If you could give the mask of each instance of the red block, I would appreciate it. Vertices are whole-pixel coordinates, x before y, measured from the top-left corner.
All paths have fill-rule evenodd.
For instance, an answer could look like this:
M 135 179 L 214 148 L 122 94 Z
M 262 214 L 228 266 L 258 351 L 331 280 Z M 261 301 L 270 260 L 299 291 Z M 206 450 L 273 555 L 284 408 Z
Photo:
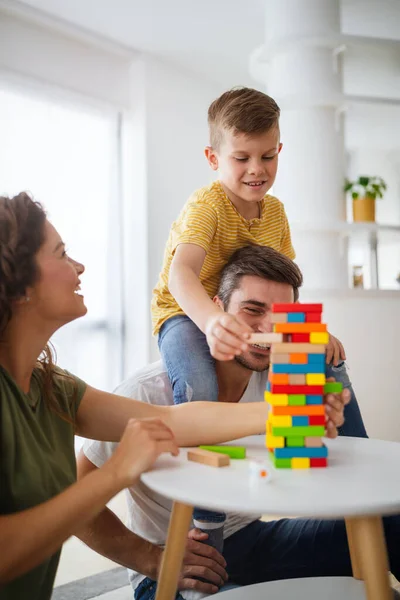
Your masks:
M 309 416 L 309 425 L 325 425 L 326 421 L 325 420 L 325 415 L 311 415 L 313 416 Z
M 299 312 L 312 313 L 322 313 L 322 304 L 312 304 L 290 303 L 276 303 L 272 304 L 271 311 L 274 313 L 278 312 L 279 313 Z
M 305 322 L 311 323 L 309 322 L 316 323 L 314 322 L 321 323 L 322 313 L 319 313 L 308 312 L 305 316 Z
M 327 467 L 328 465 L 327 458 L 311 458 L 310 461 L 310 466 L 311 468 L 316 467 Z
M 296 343 L 309 343 L 310 341 L 310 334 L 308 333 L 295 333 L 291 334 L 291 342 Z
M 317 395 L 324 395 L 324 386 L 322 385 L 319 386 L 315 385 L 287 385 L 271 384 L 271 393 L 276 394 L 294 394 Z

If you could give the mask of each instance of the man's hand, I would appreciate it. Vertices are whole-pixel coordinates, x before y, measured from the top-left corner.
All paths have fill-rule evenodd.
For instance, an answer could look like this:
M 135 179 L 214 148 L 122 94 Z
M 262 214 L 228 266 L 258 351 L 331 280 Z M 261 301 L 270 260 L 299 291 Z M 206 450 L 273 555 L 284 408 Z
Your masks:
M 248 325 L 238 320 L 235 316 L 221 311 L 221 314 L 213 314 L 206 323 L 205 332 L 208 344 L 210 348 L 211 354 L 215 359 L 222 361 L 232 360 L 236 356 L 240 354 L 248 349 L 248 340 L 253 331 Z
M 326 437 L 331 438 L 336 438 L 338 434 L 337 428 L 343 425 L 344 421 L 344 407 L 350 402 L 351 396 L 350 391 L 345 387 L 340 394 L 327 394 L 324 399 L 327 419 L 326 426 Z M 331 382 L 335 381 L 334 378 L 328 378 L 327 381 Z
M 329 333 L 329 341 L 326 350 L 326 364 L 330 364 L 333 360 L 333 365 L 336 366 L 342 361 L 346 360 L 346 356 L 344 348 L 342 344 L 336 337 Z
M 178 590 L 190 589 L 194 589 L 206 594 L 212 594 L 218 592 L 219 588 L 224 585 L 228 578 L 227 572 L 225 571 L 226 563 L 222 555 L 214 548 L 206 544 L 202 543 L 208 538 L 208 534 L 202 532 L 198 529 L 189 530 L 181 572 L 178 583 Z M 194 579 L 198 577 L 206 580 L 210 583 Z

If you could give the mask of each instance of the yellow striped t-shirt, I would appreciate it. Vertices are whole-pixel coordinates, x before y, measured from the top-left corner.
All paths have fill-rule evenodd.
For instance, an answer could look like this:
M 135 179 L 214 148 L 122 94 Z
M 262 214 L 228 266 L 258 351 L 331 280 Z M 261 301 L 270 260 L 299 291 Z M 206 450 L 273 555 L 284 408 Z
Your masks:
M 261 203 L 261 216 L 247 221 L 236 209 L 225 193 L 220 182 L 216 181 L 210 185 L 194 192 L 183 208 L 178 218 L 172 225 L 165 251 L 163 265 L 157 285 L 153 291 L 152 304 L 152 313 L 153 333 L 157 334 L 162 324 L 169 318 L 184 313 L 169 291 L 168 284 L 170 267 L 175 250 L 181 244 L 188 243 L 197 245 L 205 250 L 206 256 L 200 275 L 200 280 L 211 299 L 216 294 L 221 270 L 235 250 L 251 244 L 256 244 L 271 247 L 293 259 L 296 255 L 292 246 L 288 220 L 282 203 L 275 197 L 266 194 Z

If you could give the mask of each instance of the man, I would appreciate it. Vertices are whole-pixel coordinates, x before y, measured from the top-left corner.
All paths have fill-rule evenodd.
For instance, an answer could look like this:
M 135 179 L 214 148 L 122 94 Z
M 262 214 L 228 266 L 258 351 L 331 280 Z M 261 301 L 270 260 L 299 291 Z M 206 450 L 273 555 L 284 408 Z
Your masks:
M 241 585 L 292 577 L 334 575 L 351 575 L 351 568 L 345 529 L 343 521 L 320 521 L 300 519 L 283 519 L 272 522 L 261 522 L 258 516 L 252 517 L 229 514 L 225 527 L 225 544 L 223 557 L 213 548 L 203 543 L 208 536 L 194 529 L 190 531 L 179 584 L 181 594 L 176 598 L 195 598 L 215 592 L 229 579 Z M 127 491 L 129 514 L 128 528 L 108 509 L 104 510 L 88 529 L 78 534 L 81 539 L 98 552 L 131 569 L 130 577 L 136 600 L 152 600 L 155 596 L 156 584 L 171 511 L 171 502 L 147 489 L 142 483 Z M 249 324 L 255 332 L 268 332 L 272 330 L 270 319 L 270 304 L 277 302 L 292 302 L 298 299 L 298 290 L 302 283 L 301 272 L 291 260 L 270 248 L 257 246 L 250 246 L 236 251 L 222 272 L 218 295 L 214 300 L 228 315 L 234 315 Z M 219 402 L 240 402 L 259 401 L 263 396 L 269 367 L 269 347 L 257 344 L 231 362 L 216 362 L 219 390 Z M 165 367 L 159 362 L 143 369 L 118 387 L 117 393 L 152 403 L 173 404 L 173 395 Z M 345 407 L 346 424 L 339 428 L 339 434 L 366 436 L 364 425 L 343 364 L 335 370 L 348 388 L 342 393 L 342 401 L 351 396 L 351 402 Z M 79 475 L 83 476 L 105 462 L 115 448 L 115 444 L 88 442 L 79 458 Z M 329 411 L 332 416 L 327 425 L 328 434 L 333 438 L 336 433 L 336 425 L 342 424 L 343 404 L 339 398 L 330 398 Z M 394 524 L 388 539 L 389 548 L 394 547 Z M 400 561 L 397 555 L 392 568 L 398 574 Z M 222 328 L 219 334 L 223 340 L 226 333 Z

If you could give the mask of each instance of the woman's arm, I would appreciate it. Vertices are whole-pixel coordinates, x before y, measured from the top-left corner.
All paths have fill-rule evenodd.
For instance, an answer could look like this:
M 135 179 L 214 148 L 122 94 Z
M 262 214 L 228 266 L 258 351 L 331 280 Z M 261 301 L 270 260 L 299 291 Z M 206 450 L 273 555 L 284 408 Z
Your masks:
M 87 438 L 103 441 L 119 441 L 126 424 L 130 418 L 140 419 L 147 418 L 160 418 L 172 431 L 179 446 L 194 446 L 202 444 L 215 444 L 251 435 L 265 432 L 268 409 L 266 402 L 237 404 L 213 402 L 196 402 L 172 406 L 156 406 L 101 391 L 88 386 L 77 412 L 77 433 Z

